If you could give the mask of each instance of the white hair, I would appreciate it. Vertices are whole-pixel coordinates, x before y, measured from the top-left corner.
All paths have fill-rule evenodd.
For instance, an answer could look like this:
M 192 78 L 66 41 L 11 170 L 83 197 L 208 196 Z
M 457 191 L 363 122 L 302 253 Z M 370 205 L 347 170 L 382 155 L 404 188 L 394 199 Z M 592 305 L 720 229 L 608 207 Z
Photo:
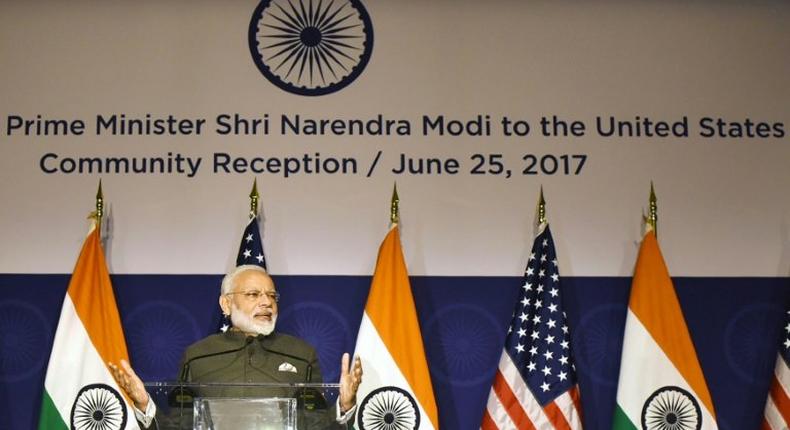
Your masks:
M 242 265 L 235 268 L 230 272 L 225 275 L 222 281 L 221 286 L 221 294 L 224 295 L 232 292 L 233 288 L 233 283 L 236 276 L 246 271 L 251 271 L 249 270 L 260 272 L 268 276 L 268 273 L 263 267 L 255 265 Z

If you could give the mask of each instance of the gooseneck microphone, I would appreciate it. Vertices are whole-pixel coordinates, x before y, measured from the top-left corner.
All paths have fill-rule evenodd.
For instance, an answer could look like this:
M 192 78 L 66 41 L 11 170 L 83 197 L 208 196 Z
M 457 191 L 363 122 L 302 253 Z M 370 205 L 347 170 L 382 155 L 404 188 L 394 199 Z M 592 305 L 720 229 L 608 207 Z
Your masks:
M 306 368 L 305 373 L 306 373 L 305 382 L 308 383 L 311 381 L 312 375 L 312 363 L 306 359 L 301 357 L 268 348 L 263 345 L 263 342 L 266 336 L 260 334 L 255 337 L 259 342 L 262 350 L 273 354 L 278 355 L 298 361 L 306 364 Z
M 246 337 L 243 345 L 237 348 L 199 355 L 188 359 L 182 366 L 178 381 L 180 383 L 185 383 L 189 374 L 191 364 L 196 361 L 212 357 L 238 352 L 248 347 L 253 341 L 254 337 Z M 188 387 L 178 386 L 171 391 L 168 397 L 168 402 L 171 406 L 183 408 L 184 405 L 191 405 L 195 396 L 195 392 Z
M 246 337 L 244 344 L 240 347 L 233 349 L 220 351 L 196 356 L 191 358 L 185 362 L 180 373 L 178 381 L 181 382 L 185 382 L 189 372 L 191 364 L 196 361 L 207 358 L 238 352 L 244 349 L 253 342 L 254 338 L 252 337 Z
M 303 408 L 310 411 L 327 408 L 326 400 L 322 394 L 317 390 L 313 388 L 302 388 L 298 391 L 297 400 L 300 404 L 299 409 Z M 304 358 L 280 351 L 271 349 L 264 346 L 263 343 L 265 336 L 261 334 L 255 337 L 259 342 L 261 349 L 269 353 L 277 355 L 301 362 L 306 364 L 305 377 L 305 382 L 308 383 L 312 380 L 312 363 L 308 360 Z

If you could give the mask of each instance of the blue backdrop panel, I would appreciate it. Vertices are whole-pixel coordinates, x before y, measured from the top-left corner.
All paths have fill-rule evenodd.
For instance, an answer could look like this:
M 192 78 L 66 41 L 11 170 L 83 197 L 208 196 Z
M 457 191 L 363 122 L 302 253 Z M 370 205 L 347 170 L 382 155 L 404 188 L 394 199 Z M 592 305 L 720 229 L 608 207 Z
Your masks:
M 787 278 L 675 278 L 678 293 L 713 397 L 722 430 L 746 430 L 758 428 L 778 344 L 784 310 L 790 297 Z M 521 277 L 412 277 L 412 285 L 439 409 L 442 429 L 474 429 L 479 424 L 521 281 Z M 220 275 L 116 275 L 112 277 L 133 365 L 146 380 L 174 379 L 184 347 L 219 328 L 218 296 Z M 0 283 L 0 430 L 35 428 L 48 357 L 69 275 L 23 275 L 3 274 Z M 585 429 L 609 429 L 615 398 L 630 278 L 563 278 L 562 293 L 568 315 L 581 388 Z M 322 370 L 327 380 L 337 381 L 341 353 L 353 350 L 370 282 L 369 276 L 275 276 L 282 297 L 278 329 L 305 338 L 317 347 Z

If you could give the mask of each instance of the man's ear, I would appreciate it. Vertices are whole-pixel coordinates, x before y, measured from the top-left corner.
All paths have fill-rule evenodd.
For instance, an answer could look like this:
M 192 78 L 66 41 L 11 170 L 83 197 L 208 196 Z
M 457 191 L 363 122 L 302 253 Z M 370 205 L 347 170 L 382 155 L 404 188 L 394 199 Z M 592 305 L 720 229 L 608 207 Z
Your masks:
M 224 315 L 229 316 L 230 316 L 231 312 L 231 300 L 229 296 L 227 295 L 221 295 L 219 298 L 219 304 L 221 308 Z

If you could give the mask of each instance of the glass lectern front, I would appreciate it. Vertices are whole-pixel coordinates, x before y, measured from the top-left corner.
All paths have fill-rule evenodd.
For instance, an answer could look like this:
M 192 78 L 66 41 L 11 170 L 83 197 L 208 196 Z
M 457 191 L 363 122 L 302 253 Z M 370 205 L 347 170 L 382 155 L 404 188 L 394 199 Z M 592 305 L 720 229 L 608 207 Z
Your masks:
M 325 430 L 346 428 L 336 422 L 336 406 L 339 384 L 277 383 L 199 383 L 154 382 L 144 384 L 157 408 L 156 425 L 159 430 L 227 430 Z

